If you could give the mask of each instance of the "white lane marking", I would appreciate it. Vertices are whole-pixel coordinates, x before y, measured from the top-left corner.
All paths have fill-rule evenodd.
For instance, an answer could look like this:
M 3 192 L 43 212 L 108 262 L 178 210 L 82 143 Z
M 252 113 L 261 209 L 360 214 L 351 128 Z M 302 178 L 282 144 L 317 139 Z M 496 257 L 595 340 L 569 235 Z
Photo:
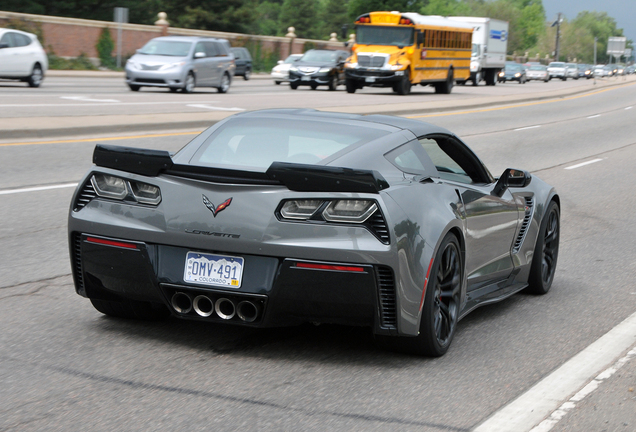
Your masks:
M 474 432 L 525 432 L 529 431 L 562 405 L 569 396 L 583 388 L 591 378 L 597 376 L 618 358 L 622 353 L 636 345 L 636 313 L 634 313 L 604 335 L 539 382 L 525 393 L 509 404 L 501 409 L 474 430 Z
M 565 168 L 563 169 L 569 170 L 578 168 L 591 164 L 604 160 L 600 158 L 596 158 L 598 159 L 595 159 L 581 163 L 571 166 Z
M 89 103 L 75 104 L 71 103 L 57 104 L 0 104 L 0 108 L 11 107 L 11 108 L 30 107 L 63 107 L 80 106 L 84 107 L 89 106 L 102 106 L 106 105 L 111 106 L 142 105 L 156 105 L 179 104 L 185 104 L 185 101 L 155 101 L 151 102 L 129 102 L 107 103 Z M 218 101 L 203 101 L 203 103 L 218 103 Z
M 542 126 L 540 125 L 537 125 L 533 126 L 525 127 L 514 129 L 514 131 L 519 131 L 528 129 L 539 128 Z
M 529 432 L 548 432 L 570 411 L 576 407 L 576 402 L 579 402 L 598 388 L 603 382 L 609 378 L 634 357 L 636 357 L 636 347 L 627 353 L 627 355 L 621 358 L 613 365 L 604 371 L 566 402 L 564 403 L 547 418 Z
M 64 184 L 36 187 L 22 188 L 16 189 L 0 190 L 0 195 L 4 195 L 11 194 L 31 192 L 48 190 L 55 189 L 75 187 L 77 186 L 77 183 L 64 183 Z
M 586 118 L 591 119 L 596 118 L 601 116 L 600 113 L 599 115 L 595 115 L 589 116 Z
M 626 107 L 625 110 L 629 110 L 633 108 L 632 106 L 628 106 L 630 107 Z
M 69 96 L 65 97 L 59 97 L 62 99 L 72 100 L 76 101 L 95 102 L 120 103 L 121 101 L 113 99 L 93 99 L 88 97 L 82 96 Z
M 189 104 L 186 106 L 196 108 L 202 108 L 211 110 L 224 111 L 243 111 L 246 109 L 239 108 L 233 107 L 235 108 L 229 108 L 217 107 L 204 104 Z

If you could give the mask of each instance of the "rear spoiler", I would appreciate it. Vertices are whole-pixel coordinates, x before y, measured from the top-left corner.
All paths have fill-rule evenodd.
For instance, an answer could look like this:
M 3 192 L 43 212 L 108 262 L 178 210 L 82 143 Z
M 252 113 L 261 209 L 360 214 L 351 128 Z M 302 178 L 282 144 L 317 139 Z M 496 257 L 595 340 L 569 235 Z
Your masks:
M 390 186 L 378 171 L 278 162 L 273 162 L 265 173 L 188 165 L 174 164 L 169 152 L 163 151 L 97 144 L 93 156 L 93 163 L 98 166 L 153 177 L 162 173 L 182 177 L 225 183 L 283 185 L 292 191 L 313 192 L 333 192 L 376 193 Z

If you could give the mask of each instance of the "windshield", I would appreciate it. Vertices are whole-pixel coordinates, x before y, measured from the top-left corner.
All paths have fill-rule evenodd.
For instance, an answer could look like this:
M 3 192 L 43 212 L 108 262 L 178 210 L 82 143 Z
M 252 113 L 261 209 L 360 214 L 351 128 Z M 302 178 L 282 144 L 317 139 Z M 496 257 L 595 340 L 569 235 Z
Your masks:
M 335 62 L 337 58 L 338 54 L 334 51 L 310 50 L 305 53 L 301 60 L 305 62 Z
M 299 55 L 291 55 L 293 56 L 289 56 L 284 62 L 284 63 L 289 64 L 293 63 L 298 60 L 301 56 Z
M 549 64 L 549 67 L 565 67 L 565 64 L 561 62 L 553 62 Z
M 177 56 L 182 57 L 187 56 L 190 50 L 192 43 L 190 42 L 158 40 L 151 40 L 138 51 L 139 54 L 152 55 Z
M 414 29 L 406 27 L 374 26 L 356 26 L 356 43 L 360 44 L 373 45 L 409 46 L 414 44 Z
M 512 72 L 521 70 L 521 65 L 516 65 L 508 64 L 504 66 L 507 71 L 512 71 Z
M 533 65 L 532 67 L 531 65 L 529 69 L 535 71 L 543 71 L 545 70 L 545 66 L 537 65 Z
M 348 124 L 326 123 L 321 121 L 295 120 L 293 124 L 283 123 L 279 120 L 265 119 L 233 119 L 222 126 L 203 143 L 190 162 L 194 165 L 198 165 L 265 172 L 274 161 L 296 163 L 315 164 L 350 146 L 367 142 L 388 134 L 388 130 L 355 126 Z
M 471 56 L 474 57 L 478 57 L 480 53 L 479 44 L 472 44 L 472 51 Z

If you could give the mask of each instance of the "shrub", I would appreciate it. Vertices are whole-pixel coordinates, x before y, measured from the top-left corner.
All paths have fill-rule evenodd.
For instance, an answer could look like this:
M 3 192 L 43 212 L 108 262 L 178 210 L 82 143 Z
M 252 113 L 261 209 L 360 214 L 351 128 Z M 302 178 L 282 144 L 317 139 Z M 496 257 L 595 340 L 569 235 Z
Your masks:
M 109 29 L 107 27 L 103 28 L 96 45 L 96 50 L 97 50 L 101 65 L 110 69 L 115 68 L 116 63 L 112 55 L 115 45 L 110 33 Z

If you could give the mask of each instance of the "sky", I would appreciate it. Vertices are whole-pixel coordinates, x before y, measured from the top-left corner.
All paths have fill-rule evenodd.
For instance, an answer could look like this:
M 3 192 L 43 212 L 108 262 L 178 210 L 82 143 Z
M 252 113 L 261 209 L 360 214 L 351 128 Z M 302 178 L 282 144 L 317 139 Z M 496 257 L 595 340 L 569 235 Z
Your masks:
M 581 11 L 592 11 L 605 12 L 617 21 L 617 27 L 623 29 L 623 34 L 629 39 L 636 42 L 636 0 L 543 0 L 544 9 L 548 20 L 556 20 L 558 12 L 564 13 L 568 20 L 573 20 Z

